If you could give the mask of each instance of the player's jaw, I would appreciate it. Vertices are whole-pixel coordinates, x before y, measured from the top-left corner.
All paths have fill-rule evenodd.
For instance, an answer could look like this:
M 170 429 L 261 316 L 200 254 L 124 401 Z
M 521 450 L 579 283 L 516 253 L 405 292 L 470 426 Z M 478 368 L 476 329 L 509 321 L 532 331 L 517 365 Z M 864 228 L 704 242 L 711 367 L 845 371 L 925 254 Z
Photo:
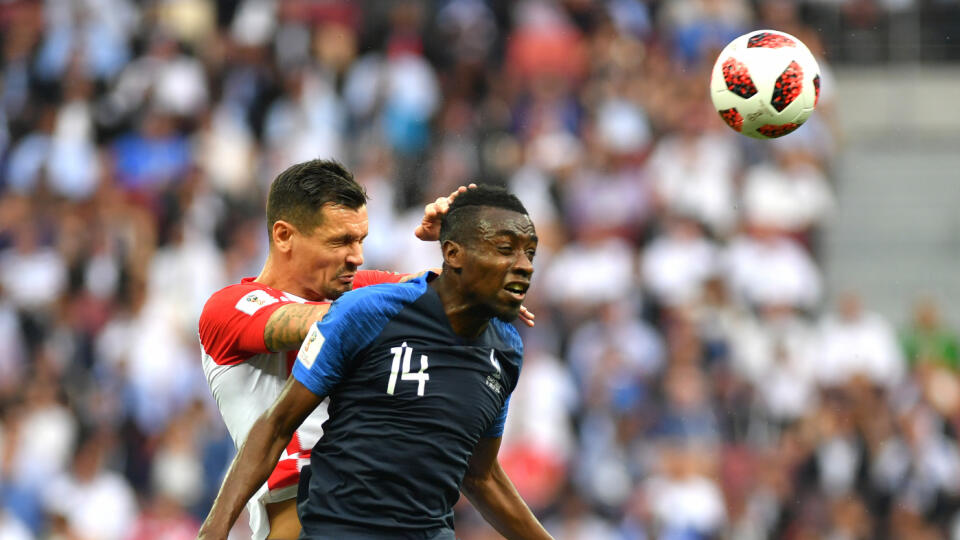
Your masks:
M 500 272 L 494 271 L 493 279 L 490 283 L 491 287 L 488 305 L 493 311 L 496 317 L 507 321 L 512 321 L 518 317 L 520 308 L 524 301 L 531 282 L 532 272 L 532 267 L 524 269 L 513 262 L 501 267 Z
M 352 290 L 354 282 L 357 272 L 357 268 L 350 265 L 338 268 L 334 275 L 334 277 L 325 283 L 324 292 L 327 299 L 334 300 L 338 298 L 346 292 Z
M 520 278 L 515 276 L 509 277 L 508 275 L 508 280 L 500 290 L 497 295 L 497 301 L 495 310 L 497 318 L 508 321 L 516 319 L 530 285 L 529 279 Z

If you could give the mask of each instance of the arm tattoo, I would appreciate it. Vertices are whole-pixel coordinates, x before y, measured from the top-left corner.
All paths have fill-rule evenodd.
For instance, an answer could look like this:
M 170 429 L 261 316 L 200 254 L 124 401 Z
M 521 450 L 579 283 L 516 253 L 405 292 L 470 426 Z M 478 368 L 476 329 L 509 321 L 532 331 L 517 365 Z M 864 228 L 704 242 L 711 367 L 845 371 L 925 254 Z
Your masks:
M 298 349 L 314 322 L 319 321 L 329 309 L 329 304 L 299 304 L 293 303 L 282 306 L 273 313 L 268 320 L 264 330 L 264 343 L 269 351 L 285 351 Z

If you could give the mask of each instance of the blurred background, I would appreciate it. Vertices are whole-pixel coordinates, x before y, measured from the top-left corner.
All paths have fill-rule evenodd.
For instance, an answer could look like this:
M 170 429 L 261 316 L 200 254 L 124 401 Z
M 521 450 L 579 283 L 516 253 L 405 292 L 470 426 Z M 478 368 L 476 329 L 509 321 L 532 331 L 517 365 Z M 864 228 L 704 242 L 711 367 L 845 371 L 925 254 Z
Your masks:
M 346 162 L 371 195 L 365 268 L 414 271 L 438 264 L 440 251 L 411 234 L 426 202 L 472 180 L 507 185 L 527 204 L 542 239 L 528 305 L 537 315 L 537 328 L 524 331 L 527 354 L 521 384 L 514 396 L 500 459 L 522 494 L 559 540 L 960 538 L 960 354 L 957 337 L 960 319 L 960 107 L 960 3 L 955 0 L 445 0 L 441 1 L 169 0 L 0 0 L 0 539 L 192 539 L 234 451 L 201 372 L 196 320 L 209 293 L 258 272 L 266 252 L 263 196 L 273 176 L 294 162 L 329 156 Z M 737 135 L 721 122 L 706 93 L 716 53 L 733 37 L 758 27 L 786 31 L 802 39 L 819 58 L 824 86 L 818 109 L 802 128 L 779 141 L 759 142 Z M 498 539 L 468 505 L 456 507 L 461 540 Z

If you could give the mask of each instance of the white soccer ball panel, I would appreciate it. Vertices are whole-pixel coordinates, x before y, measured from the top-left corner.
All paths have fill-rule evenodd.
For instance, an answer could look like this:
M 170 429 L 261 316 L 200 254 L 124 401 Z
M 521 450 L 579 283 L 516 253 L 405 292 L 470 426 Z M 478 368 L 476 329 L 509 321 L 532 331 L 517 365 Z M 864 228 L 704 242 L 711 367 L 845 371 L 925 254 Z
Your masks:
M 730 127 L 747 136 L 764 139 L 782 136 L 802 125 L 813 111 L 818 96 L 819 68 L 813 56 L 802 42 L 788 34 L 771 30 L 758 30 L 736 38 L 723 49 L 714 66 L 711 79 L 711 98 L 720 116 Z

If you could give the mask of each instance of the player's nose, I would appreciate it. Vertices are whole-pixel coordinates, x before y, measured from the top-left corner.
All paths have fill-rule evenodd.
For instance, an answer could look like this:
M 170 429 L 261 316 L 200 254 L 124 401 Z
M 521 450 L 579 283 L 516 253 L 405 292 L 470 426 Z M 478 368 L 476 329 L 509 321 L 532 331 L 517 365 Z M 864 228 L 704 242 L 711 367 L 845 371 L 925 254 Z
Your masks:
M 359 243 L 355 243 L 351 248 L 350 252 L 347 254 L 346 261 L 349 264 L 357 267 L 362 266 L 363 262 L 364 262 L 362 245 Z
M 528 278 L 531 276 L 534 270 L 532 260 L 525 252 L 521 252 L 515 260 L 515 262 L 511 270 Z

